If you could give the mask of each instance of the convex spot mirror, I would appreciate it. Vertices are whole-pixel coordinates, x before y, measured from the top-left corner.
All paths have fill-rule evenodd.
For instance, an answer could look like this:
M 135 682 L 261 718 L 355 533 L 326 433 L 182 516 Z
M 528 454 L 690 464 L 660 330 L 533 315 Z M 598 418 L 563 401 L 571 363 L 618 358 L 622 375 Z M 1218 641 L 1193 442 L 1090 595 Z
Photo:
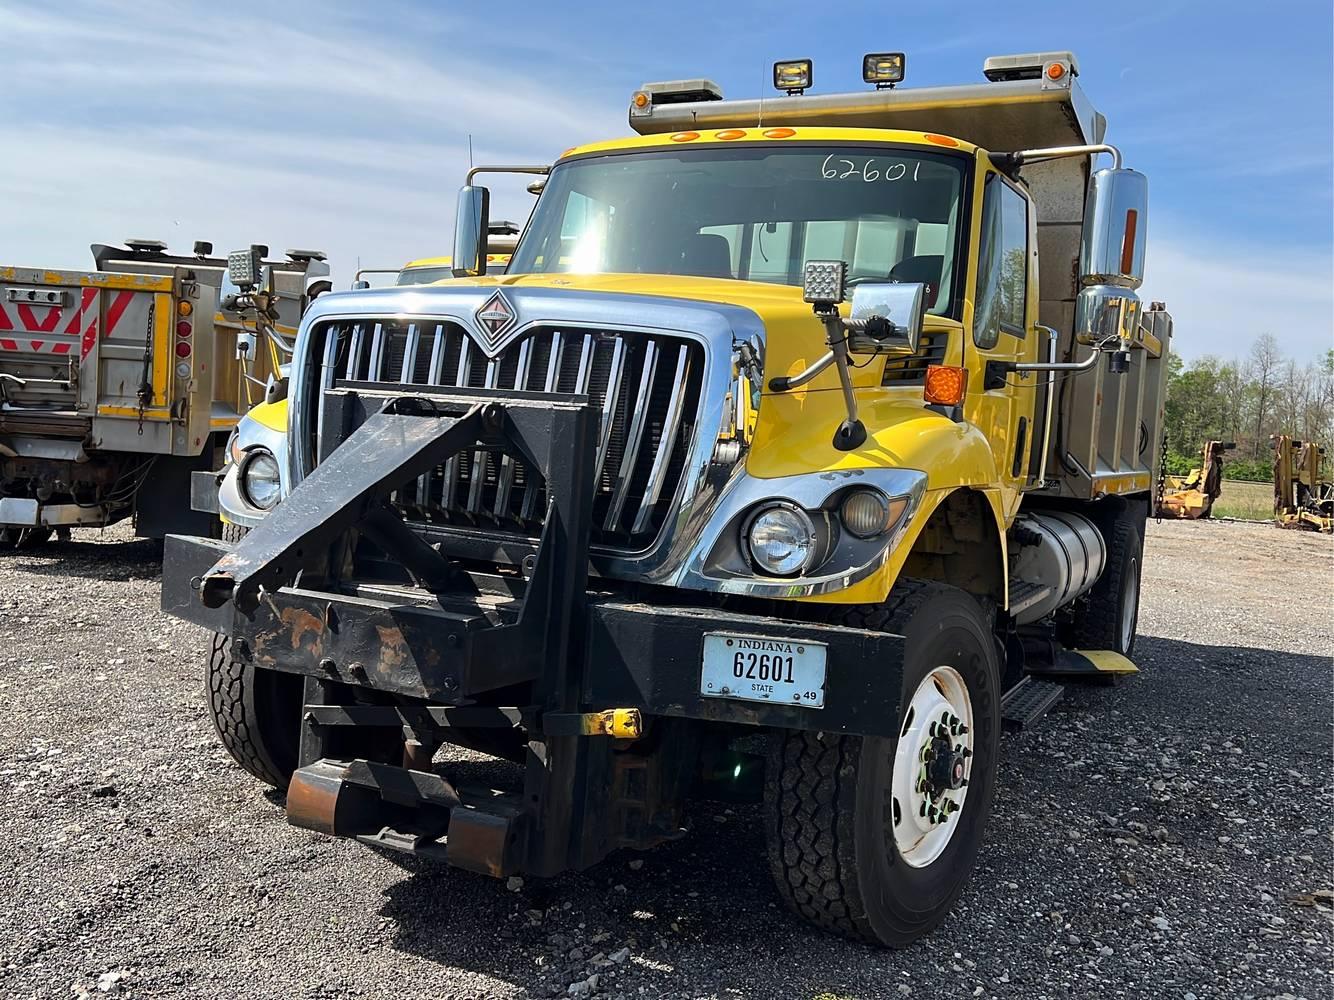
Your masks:
M 848 350 L 857 353 L 910 355 L 917 352 L 925 313 L 925 284 L 918 282 L 862 282 L 853 287 L 849 317 Z

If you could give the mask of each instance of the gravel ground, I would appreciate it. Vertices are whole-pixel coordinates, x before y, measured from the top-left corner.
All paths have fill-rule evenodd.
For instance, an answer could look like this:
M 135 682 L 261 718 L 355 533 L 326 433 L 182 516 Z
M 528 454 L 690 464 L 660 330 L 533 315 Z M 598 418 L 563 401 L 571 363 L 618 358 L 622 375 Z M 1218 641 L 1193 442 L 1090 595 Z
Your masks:
M 287 826 L 278 794 L 266 794 L 232 764 L 215 740 L 200 691 L 203 632 L 160 614 L 155 546 L 115 530 L 0 559 L 0 839 L 0 997 L 347 997 L 480 998 L 566 995 L 597 974 L 596 996 L 769 998 L 922 997 L 1328 997 L 1331 993 L 1331 656 L 1334 652 L 1334 541 L 1258 524 L 1169 522 L 1150 526 L 1138 676 L 1116 687 L 1074 687 L 1041 728 L 1004 739 L 998 799 L 981 863 L 955 914 L 935 936 L 902 953 L 881 952 L 812 932 L 780 909 L 770 885 L 756 810 L 702 806 L 686 840 L 643 856 L 615 855 L 590 873 L 513 887 L 464 872 L 396 863 L 369 850 Z

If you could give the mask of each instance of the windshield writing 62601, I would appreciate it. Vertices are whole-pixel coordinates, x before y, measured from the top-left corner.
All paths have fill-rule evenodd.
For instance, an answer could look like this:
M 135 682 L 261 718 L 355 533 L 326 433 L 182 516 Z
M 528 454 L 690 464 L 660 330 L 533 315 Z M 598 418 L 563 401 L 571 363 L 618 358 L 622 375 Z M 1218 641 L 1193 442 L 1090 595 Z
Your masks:
M 830 154 L 821 164 L 821 177 L 828 180 L 841 180 L 860 181 L 868 183 L 880 181 L 896 182 L 908 178 L 916 182 L 921 165 L 919 161 L 910 165 L 904 162 L 872 157 L 861 161 Z

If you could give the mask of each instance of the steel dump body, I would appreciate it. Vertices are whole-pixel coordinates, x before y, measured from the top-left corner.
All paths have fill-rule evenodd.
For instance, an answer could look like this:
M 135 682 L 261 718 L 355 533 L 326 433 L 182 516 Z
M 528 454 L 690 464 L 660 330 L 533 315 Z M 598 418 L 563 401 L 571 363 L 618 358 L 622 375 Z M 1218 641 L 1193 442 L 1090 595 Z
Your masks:
M 217 468 L 222 443 L 252 403 L 263 396 L 263 381 L 277 371 L 277 359 L 270 350 L 257 350 L 244 366 L 238 359 L 238 338 L 250 336 L 237 314 L 219 308 L 226 262 L 205 257 L 177 257 L 155 250 L 123 250 L 95 245 L 96 271 L 0 267 L 0 525 L 24 529 L 106 524 L 137 512 L 148 514 L 146 529 L 156 534 L 186 526 L 207 532 L 211 519 L 190 512 L 189 473 Z M 287 332 L 293 333 L 306 302 L 308 277 L 328 273 L 322 262 L 305 258 L 276 266 L 275 279 Z M 246 371 L 261 384 L 257 387 L 243 377 Z

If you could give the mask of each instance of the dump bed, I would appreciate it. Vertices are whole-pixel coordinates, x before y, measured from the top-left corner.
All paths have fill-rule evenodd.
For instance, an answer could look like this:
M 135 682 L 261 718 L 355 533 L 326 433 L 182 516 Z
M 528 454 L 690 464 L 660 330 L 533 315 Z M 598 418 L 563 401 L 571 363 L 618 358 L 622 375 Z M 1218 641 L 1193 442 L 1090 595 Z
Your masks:
M 216 289 L 199 282 L 187 268 L 173 268 L 170 274 L 124 274 L 0 267 L 0 444 L 20 455 L 40 453 L 34 439 L 65 439 L 93 450 L 189 455 L 200 453 L 210 433 Z

